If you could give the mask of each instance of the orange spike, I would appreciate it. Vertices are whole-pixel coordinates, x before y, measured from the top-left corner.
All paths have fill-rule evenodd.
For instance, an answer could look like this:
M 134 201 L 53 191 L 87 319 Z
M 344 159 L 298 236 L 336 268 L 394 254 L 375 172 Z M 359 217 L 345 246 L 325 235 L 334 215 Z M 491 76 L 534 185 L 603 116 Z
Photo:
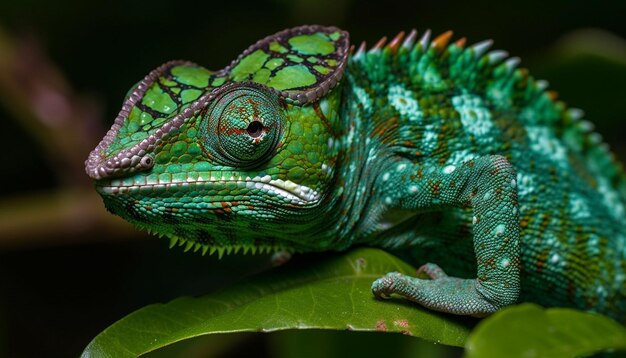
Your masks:
M 365 41 L 362 41 L 362 42 L 357 50 L 357 55 L 361 55 L 366 52 L 367 46 Z
M 405 33 L 406 32 L 402 31 L 395 36 L 387 46 L 387 48 L 388 48 L 394 52 L 396 52 L 400 45 L 405 35 Z
M 374 46 L 372 49 L 372 50 L 377 49 L 382 49 L 384 46 L 387 40 L 387 37 L 385 36 L 383 36 Z
M 553 90 L 550 90 L 546 91 L 546 93 L 549 97 L 551 100 L 555 101 L 558 97 L 558 92 L 557 92 Z
M 467 40 L 464 36 L 463 38 L 461 38 L 455 42 L 455 45 L 461 48 L 463 48 L 465 45 Z
M 355 46 L 353 45 L 351 45 L 349 49 L 349 54 L 352 55 L 354 54 L 355 50 Z
M 441 34 L 435 38 L 432 42 L 432 46 L 434 46 L 437 50 L 441 50 L 445 48 L 448 44 L 453 34 L 454 33 L 450 30 Z

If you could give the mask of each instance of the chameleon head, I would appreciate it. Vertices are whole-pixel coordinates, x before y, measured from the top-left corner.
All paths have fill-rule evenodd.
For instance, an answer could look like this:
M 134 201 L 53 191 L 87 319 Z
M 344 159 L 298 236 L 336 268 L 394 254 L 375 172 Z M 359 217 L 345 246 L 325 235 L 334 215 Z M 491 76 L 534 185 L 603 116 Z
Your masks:
M 180 61 L 169 62 L 151 72 L 130 91 L 112 127 L 86 161 L 86 172 L 94 180 L 108 210 L 141 227 L 172 238 L 172 243 L 187 242 L 187 249 L 220 251 L 242 248 L 306 249 L 307 243 L 299 234 L 312 230 L 320 205 L 330 196 L 328 192 L 335 173 L 338 151 L 333 144 L 333 130 L 338 124 L 339 91 L 333 89 L 341 78 L 348 54 L 347 33 L 331 27 L 305 26 L 283 31 L 257 42 L 223 70 L 212 72 L 192 63 Z

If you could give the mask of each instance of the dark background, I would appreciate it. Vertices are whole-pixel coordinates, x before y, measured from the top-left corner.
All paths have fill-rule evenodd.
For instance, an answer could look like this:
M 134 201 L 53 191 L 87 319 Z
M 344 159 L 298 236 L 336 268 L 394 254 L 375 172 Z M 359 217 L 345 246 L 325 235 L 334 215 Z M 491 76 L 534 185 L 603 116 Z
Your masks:
M 128 89 L 154 67 L 170 59 L 188 59 L 214 70 L 222 68 L 254 41 L 287 27 L 313 23 L 336 25 L 350 32 L 352 42 L 373 44 L 383 35 L 392 36 L 402 30 L 431 28 L 436 34 L 452 28 L 456 37 L 466 36 L 471 43 L 492 37 L 497 47 L 523 58 L 522 64 L 536 77 L 548 80 L 564 101 L 582 109 L 622 160 L 626 157 L 626 18 L 626 2 L 621 0 L 588 2 L 578 1 L 528 1 L 512 3 L 476 1 L 444 1 L 360 2 L 348 0 L 296 1 L 274 0 L 202 2 L 144 1 L 1 1 L 0 11 L 0 357 L 57 357 L 77 356 L 92 337 L 113 322 L 136 309 L 150 303 L 166 301 L 180 295 L 199 295 L 267 267 L 267 257 L 230 257 L 220 260 L 167 249 L 167 242 L 150 238 L 105 212 L 82 169 L 82 162 L 112 122 Z M 255 354 L 273 354 L 272 337 L 268 340 L 255 335 L 244 337 Z M 348 341 L 357 344 L 371 336 L 354 335 Z M 446 351 L 438 354 L 456 354 L 460 351 Z M 241 347 L 229 354 L 242 354 Z

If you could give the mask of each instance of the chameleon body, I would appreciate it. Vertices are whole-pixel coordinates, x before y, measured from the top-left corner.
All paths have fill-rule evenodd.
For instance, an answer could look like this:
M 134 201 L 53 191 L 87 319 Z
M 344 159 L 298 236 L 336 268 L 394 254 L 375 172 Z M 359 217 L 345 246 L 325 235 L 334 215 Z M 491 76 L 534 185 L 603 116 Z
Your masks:
M 377 246 L 400 252 L 423 264 L 415 278 L 392 272 L 374 282 L 371 289 L 378 298 L 397 293 L 430 309 L 480 317 L 520 300 L 551 306 L 567 306 L 604 313 L 623 322 L 626 318 L 626 179 L 624 172 L 578 109 L 568 109 L 542 81 L 534 79 L 502 50 L 489 51 L 489 40 L 467 47 L 464 38 L 452 43 L 450 31 L 431 40 L 429 31 L 419 38 L 415 31 L 400 34 L 387 44 L 384 38 L 372 48 L 350 49 L 348 33 L 334 27 L 304 26 L 282 31 L 257 42 L 224 69 L 213 72 L 190 62 L 174 61 L 157 68 L 130 90 L 115 123 L 88 159 L 85 166 L 109 210 L 139 227 L 169 238 L 173 244 L 205 253 L 342 250 L 357 244 Z

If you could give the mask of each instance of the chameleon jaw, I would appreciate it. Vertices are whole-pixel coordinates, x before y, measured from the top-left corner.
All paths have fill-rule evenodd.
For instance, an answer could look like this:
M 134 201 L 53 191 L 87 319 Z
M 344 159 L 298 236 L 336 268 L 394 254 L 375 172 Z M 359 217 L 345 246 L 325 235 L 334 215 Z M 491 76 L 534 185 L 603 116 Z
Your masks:
M 291 204 L 302 205 L 310 205 L 320 200 L 321 196 L 316 190 L 303 185 L 298 184 L 288 180 L 277 179 L 273 179 L 268 175 L 261 177 L 231 178 L 221 178 L 219 171 L 214 174 L 212 173 L 204 177 L 199 175 L 197 179 L 189 178 L 185 181 L 173 179 L 170 181 L 160 182 L 160 180 L 152 181 L 144 176 L 138 176 L 133 178 L 132 182 L 122 179 L 114 179 L 110 180 L 105 183 L 98 183 L 96 186 L 97 191 L 103 195 L 121 195 L 137 193 L 148 195 L 151 193 L 162 191 L 167 191 L 172 188 L 176 188 L 180 191 L 185 189 L 194 190 L 210 189 L 219 186 L 224 186 L 230 183 L 235 183 L 240 188 L 245 188 L 249 190 L 257 190 L 274 194 L 288 200 Z

